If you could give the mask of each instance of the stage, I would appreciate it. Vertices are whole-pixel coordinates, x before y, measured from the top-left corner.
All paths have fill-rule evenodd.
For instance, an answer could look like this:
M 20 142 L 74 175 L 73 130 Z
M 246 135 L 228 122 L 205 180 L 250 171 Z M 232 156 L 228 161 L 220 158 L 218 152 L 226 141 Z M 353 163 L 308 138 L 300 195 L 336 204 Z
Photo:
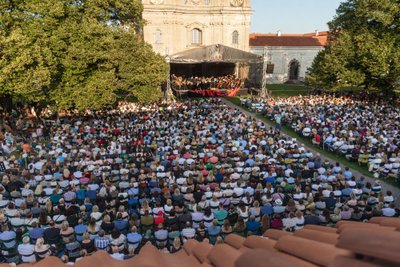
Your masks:
M 217 44 L 208 46 L 194 48 L 175 54 L 170 57 L 170 68 L 171 86 L 174 93 L 177 97 L 186 96 L 214 97 L 217 96 L 233 96 L 245 94 L 249 93 L 249 88 L 262 88 L 263 73 L 264 61 L 263 57 L 251 53 L 226 46 Z
M 241 96 L 250 94 L 256 92 L 256 90 L 252 89 L 244 88 L 240 88 L 242 89 L 209 89 L 205 90 L 201 89 L 193 90 L 173 90 L 175 96 L 179 98 L 186 97 L 226 97 Z

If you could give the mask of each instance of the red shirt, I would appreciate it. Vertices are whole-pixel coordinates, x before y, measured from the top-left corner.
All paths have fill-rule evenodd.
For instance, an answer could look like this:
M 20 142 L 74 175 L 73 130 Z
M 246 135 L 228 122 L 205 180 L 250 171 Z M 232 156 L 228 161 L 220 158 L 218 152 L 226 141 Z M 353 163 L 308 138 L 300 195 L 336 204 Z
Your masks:
M 156 226 L 160 224 L 160 223 L 163 224 L 164 224 L 165 220 L 165 218 L 163 217 L 158 217 L 158 216 L 154 218 L 154 223 Z

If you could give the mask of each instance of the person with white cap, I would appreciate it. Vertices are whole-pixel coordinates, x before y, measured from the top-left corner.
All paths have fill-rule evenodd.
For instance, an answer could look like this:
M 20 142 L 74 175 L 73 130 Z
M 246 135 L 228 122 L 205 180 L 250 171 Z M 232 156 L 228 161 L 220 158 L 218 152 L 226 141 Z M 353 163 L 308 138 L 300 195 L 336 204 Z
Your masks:
M 276 214 L 281 214 L 285 212 L 285 206 L 283 206 L 283 201 L 281 199 L 277 199 L 274 201 L 273 212 Z

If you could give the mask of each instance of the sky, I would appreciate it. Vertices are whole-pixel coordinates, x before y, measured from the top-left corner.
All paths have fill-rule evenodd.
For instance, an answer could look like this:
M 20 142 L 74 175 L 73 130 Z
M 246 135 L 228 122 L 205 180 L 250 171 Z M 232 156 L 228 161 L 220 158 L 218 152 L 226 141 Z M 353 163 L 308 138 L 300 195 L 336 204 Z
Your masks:
M 313 32 L 316 30 L 323 31 L 328 29 L 327 23 L 333 18 L 340 3 L 345 0 L 251 0 L 252 8 L 254 12 L 252 18 L 251 32 L 256 33 L 276 33 L 277 31 L 281 31 L 281 33 L 308 33 Z

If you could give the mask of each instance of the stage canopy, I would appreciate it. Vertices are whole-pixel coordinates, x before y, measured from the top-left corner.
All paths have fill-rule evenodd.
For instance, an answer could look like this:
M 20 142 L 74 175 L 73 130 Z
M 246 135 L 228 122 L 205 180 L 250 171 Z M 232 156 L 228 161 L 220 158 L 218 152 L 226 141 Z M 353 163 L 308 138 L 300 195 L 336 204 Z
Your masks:
M 248 52 L 233 48 L 218 44 L 217 45 L 213 45 L 195 48 L 191 49 L 181 52 L 175 54 L 171 56 L 171 63 L 180 64 L 201 63 L 222 62 L 229 63 L 246 62 L 250 63 L 253 62 L 258 63 L 263 62 L 263 57 Z
M 214 76 L 215 77 L 234 74 L 245 82 L 245 88 L 261 88 L 262 84 L 263 69 L 264 63 L 263 57 L 245 51 L 218 44 L 212 45 L 194 48 L 171 55 L 170 59 L 171 69 L 171 74 L 188 77 L 199 77 L 203 76 L 208 77 Z

